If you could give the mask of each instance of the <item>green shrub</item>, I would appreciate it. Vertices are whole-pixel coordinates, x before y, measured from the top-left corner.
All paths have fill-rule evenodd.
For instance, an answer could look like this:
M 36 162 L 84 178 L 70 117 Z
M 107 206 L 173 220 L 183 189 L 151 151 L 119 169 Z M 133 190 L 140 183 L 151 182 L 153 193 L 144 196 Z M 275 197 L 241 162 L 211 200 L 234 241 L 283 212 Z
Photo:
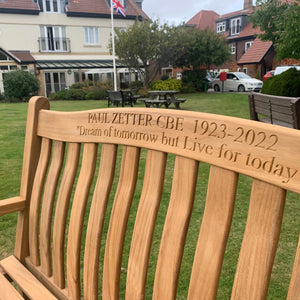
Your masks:
M 191 82 L 184 82 L 183 81 L 182 86 L 181 92 L 184 93 L 195 93 L 196 91 L 196 89 L 193 83 Z
M 16 71 L 13 71 L 5 74 L 3 81 L 4 90 L 5 94 L 5 98 L 15 101 L 27 101 L 33 95 L 37 94 L 39 87 L 39 82 L 37 78 L 32 74 L 26 71 L 20 70 Z
M 68 90 L 67 91 L 67 98 L 68 96 L 67 100 L 85 100 L 86 92 L 84 90 L 76 89 L 70 89 Z
M 95 87 L 94 89 L 87 92 L 85 98 L 87 100 L 102 100 L 106 99 L 107 95 L 106 90 L 102 88 Z
M 151 89 L 154 90 L 174 90 L 181 91 L 181 81 L 177 79 L 171 78 L 168 79 L 164 81 L 161 80 L 153 82 L 151 85 Z
M 261 93 L 265 94 L 292 97 L 299 97 L 300 95 L 300 72 L 299 70 L 298 72 L 296 68 L 292 68 L 278 75 L 269 78 L 264 82 Z
M 161 78 L 162 81 L 165 81 L 169 79 L 169 76 L 167 75 L 162 75 Z
M 206 76 L 206 70 L 187 70 L 183 72 L 182 77 L 182 81 L 183 85 L 187 84 L 188 83 L 192 83 L 196 91 L 203 91 L 203 80 L 205 80 Z
M 63 90 L 59 91 L 56 93 L 51 94 L 49 97 L 51 100 L 68 100 L 68 90 Z
M 143 87 L 143 82 L 141 81 L 134 81 L 130 82 L 129 86 L 131 90 L 137 90 Z
M 88 89 L 88 88 L 93 86 L 93 82 L 94 81 L 86 80 L 82 82 L 77 82 L 70 86 L 70 89 Z

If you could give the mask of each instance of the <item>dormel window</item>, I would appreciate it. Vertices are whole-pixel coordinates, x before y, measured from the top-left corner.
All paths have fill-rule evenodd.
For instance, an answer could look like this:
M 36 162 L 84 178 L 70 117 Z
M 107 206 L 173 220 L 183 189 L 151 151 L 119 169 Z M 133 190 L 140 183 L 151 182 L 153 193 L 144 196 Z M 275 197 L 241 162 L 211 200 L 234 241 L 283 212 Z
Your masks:
M 39 2 L 40 8 L 42 12 L 57 13 L 64 13 L 65 11 L 66 1 L 64 0 L 39 0 Z
M 240 33 L 241 29 L 241 18 L 234 18 L 236 19 L 232 19 L 231 22 L 231 35 L 235 35 L 239 33 Z
M 253 43 L 253 41 L 249 41 L 251 42 L 246 42 L 245 45 L 245 52 L 248 50 Z
M 221 23 L 217 23 L 217 33 L 225 32 L 226 30 L 226 23 L 224 22 L 219 22 Z

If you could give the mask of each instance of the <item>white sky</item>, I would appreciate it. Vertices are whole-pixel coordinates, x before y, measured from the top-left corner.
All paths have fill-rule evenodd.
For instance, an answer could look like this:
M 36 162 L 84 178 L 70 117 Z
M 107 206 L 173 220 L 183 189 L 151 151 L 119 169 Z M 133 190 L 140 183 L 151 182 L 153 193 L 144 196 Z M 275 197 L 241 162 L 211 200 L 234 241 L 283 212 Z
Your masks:
M 143 0 L 143 11 L 153 20 L 158 19 L 162 22 L 166 22 L 171 25 L 177 25 L 182 22 L 186 22 L 189 20 L 201 10 L 212 10 L 221 15 L 243 9 L 244 0 Z M 255 0 L 252 1 L 255 3 Z

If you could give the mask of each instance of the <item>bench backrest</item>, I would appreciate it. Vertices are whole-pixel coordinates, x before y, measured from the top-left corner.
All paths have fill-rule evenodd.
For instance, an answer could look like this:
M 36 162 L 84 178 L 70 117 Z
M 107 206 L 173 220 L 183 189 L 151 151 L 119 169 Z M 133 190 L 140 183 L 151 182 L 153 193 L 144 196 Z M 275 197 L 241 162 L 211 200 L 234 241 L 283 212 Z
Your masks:
M 107 90 L 108 98 L 108 106 L 113 105 L 117 105 L 117 107 L 120 103 L 123 107 L 124 105 L 124 97 L 122 91 L 118 90 L 118 91 Z
M 48 99 L 34 96 L 29 103 L 21 187 L 21 196 L 28 202 L 25 211 L 19 214 L 16 242 L 15 255 L 55 293 L 62 299 L 106 299 L 150 299 L 153 292 L 153 299 L 175 299 L 177 291 L 185 290 L 189 299 L 215 299 L 235 207 L 239 205 L 240 196 L 236 197 L 240 172 L 247 180 L 241 194 L 252 184 L 248 215 L 240 253 L 227 253 L 237 266 L 232 292 L 232 299 L 265 299 L 267 293 L 281 226 L 286 190 L 300 193 L 300 132 L 290 129 L 257 122 L 229 117 L 184 111 L 138 108 L 113 108 L 73 112 L 50 112 Z M 289 293 L 289 299 L 299 299 L 300 251 L 298 247 Z M 179 281 L 180 272 L 190 274 Z M 181 270 L 183 256 L 188 266 Z M 205 206 L 203 217 L 200 210 Z
M 298 129 L 300 129 L 300 98 L 276 96 L 252 92 L 249 95 L 249 102 L 250 116 L 251 120 L 255 120 L 288 127 Z

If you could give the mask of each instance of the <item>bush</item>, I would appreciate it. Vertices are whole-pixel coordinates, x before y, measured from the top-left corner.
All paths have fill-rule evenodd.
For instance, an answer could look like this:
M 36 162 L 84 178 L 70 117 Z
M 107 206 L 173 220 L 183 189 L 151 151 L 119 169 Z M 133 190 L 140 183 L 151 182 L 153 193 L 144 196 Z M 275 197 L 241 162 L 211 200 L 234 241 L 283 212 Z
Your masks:
M 206 78 L 206 70 L 185 70 L 182 75 L 182 79 L 183 85 L 187 84 L 188 83 L 192 83 L 193 86 L 196 91 L 203 91 L 203 82 Z
M 93 81 L 87 80 L 86 80 L 82 82 L 77 82 L 70 86 L 70 89 L 86 89 L 84 90 L 89 89 L 89 87 L 93 86 Z
M 94 89 L 87 92 L 85 98 L 87 100 L 102 100 L 106 99 L 107 95 L 106 90 L 102 88 L 95 87 Z
M 261 93 L 265 94 L 292 97 L 299 97 L 300 95 L 300 72 L 299 70 L 298 72 L 296 68 L 292 68 L 278 75 L 269 78 L 264 82 Z
M 172 90 L 181 91 L 181 81 L 177 79 L 171 78 L 167 79 L 169 80 L 161 81 L 163 80 L 156 81 L 151 84 L 151 89 L 154 90 Z
M 162 81 L 165 81 L 169 79 L 169 76 L 167 75 L 162 75 L 161 78 Z
M 68 100 L 68 90 L 63 90 L 59 91 L 56 93 L 51 94 L 49 97 L 51 100 Z
M 129 86 L 131 90 L 138 90 L 143 87 L 143 82 L 141 81 L 134 81 L 130 82 Z
M 19 70 L 17 71 L 13 71 L 5 74 L 3 81 L 5 96 L 7 99 L 15 101 L 15 100 L 20 101 L 27 101 L 33 95 L 37 94 L 39 87 L 39 82 L 37 78 L 32 74 L 26 71 Z
M 84 90 L 74 89 L 70 89 L 68 90 L 67 91 L 67 95 L 68 99 L 66 100 L 85 100 L 86 92 Z

